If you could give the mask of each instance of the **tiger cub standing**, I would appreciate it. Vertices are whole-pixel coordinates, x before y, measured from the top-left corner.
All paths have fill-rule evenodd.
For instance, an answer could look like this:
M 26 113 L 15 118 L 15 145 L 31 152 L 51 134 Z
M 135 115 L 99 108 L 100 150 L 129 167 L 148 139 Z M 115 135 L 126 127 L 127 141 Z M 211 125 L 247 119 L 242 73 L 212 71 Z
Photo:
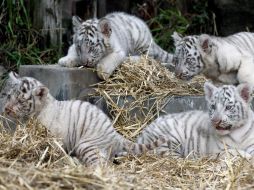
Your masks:
M 111 160 L 119 152 L 126 151 L 132 154 L 139 154 L 145 151 L 150 150 L 164 142 L 162 137 L 154 142 L 146 145 L 134 143 L 126 139 L 118 133 L 117 133 L 108 117 L 97 107 L 87 102 L 83 102 L 78 100 L 74 101 L 58 101 L 50 95 L 49 90 L 41 83 L 35 79 L 30 77 L 20 77 L 14 73 L 10 73 L 9 76 L 9 86 L 3 89 L 1 94 L 5 97 L 4 101 L 4 110 L 7 115 L 18 118 L 33 117 L 37 119 L 56 136 L 62 138 L 65 150 L 70 154 L 75 156 L 83 163 L 87 165 L 93 165 L 105 160 Z
M 254 114 L 250 107 L 251 95 L 250 97 L 251 87 L 247 84 L 241 84 L 237 87 L 230 85 L 225 85 L 218 88 L 212 84 L 207 82 L 204 87 L 206 100 L 208 105 L 208 112 L 198 111 L 191 111 L 166 115 L 158 118 L 147 127 L 144 130 L 137 139 L 137 143 L 148 143 L 153 141 L 160 135 L 164 135 L 168 142 L 155 149 L 156 153 L 160 154 L 173 155 L 177 157 L 188 157 L 193 158 L 218 154 L 225 155 L 225 146 L 227 147 L 228 151 L 235 156 L 239 154 L 248 158 L 254 155 Z
M 231 84 L 248 83 L 254 86 L 254 77 L 253 73 L 254 69 L 254 33 L 246 32 L 242 32 L 226 37 L 217 37 L 204 34 L 194 36 L 190 36 L 182 37 L 175 32 L 172 36 L 174 40 L 175 47 L 175 51 L 173 59 L 173 63 L 175 66 L 175 73 L 178 78 L 185 80 L 189 80 L 195 76 L 201 73 L 215 82 L 227 84 Z
M 69 67 L 81 66 L 96 67 L 98 76 L 102 79 L 107 79 L 113 72 L 128 56 L 132 56 L 131 59 L 135 60 L 139 59 L 139 55 L 146 54 L 162 62 L 166 66 L 171 67 L 173 56 L 162 49 L 155 43 L 148 27 L 142 20 L 134 16 L 119 12 L 111 13 L 100 19 L 91 19 L 84 21 L 77 16 L 73 16 L 72 21 L 74 34 L 73 39 L 73 43 L 69 48 L 67 56 L 61 58 L 58 62 L 59 65 Z

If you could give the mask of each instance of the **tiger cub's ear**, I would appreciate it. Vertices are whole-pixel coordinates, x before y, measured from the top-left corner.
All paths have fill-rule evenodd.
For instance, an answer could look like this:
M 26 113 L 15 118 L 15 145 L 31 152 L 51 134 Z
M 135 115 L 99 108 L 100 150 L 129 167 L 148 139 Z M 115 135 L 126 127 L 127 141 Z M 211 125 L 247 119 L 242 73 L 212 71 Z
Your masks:
M 182 36 L 178 33 L 175 31 L 174 32 L 171 36 L 173 38 L 174 42 L 174 44 L 175 46 L 179 44 L 178 43 L 182 40 Z
M 37 97 L 41 100 L 47 97 L 48 93 L 49 93 L 49 89 L 47 87 L 43 86 L 39 86 L 37 87 L 33 90 L 32 94 Z
M 73 32 L 75 33 L 78 29 L 79 28 L 83 21 L 80 17 L 76 16 L 73 16 L 72 18 Z
M 14 83 L 19 83 L 20 81 L 20 76 L 16 73 L 12 71 L 8 74 L 10 80 Z
M 112 31 L 110 21 L 106 19 L 102 19 L 99 21 L 99 25 L 101 33 L 108 38 L 111 36 Z
M 210 101 L 211 97 L 212 97 L 214 92 L 217 88 L 217 87 L 213 85 L 213 84 L 209 82 L 205 82 L 204 87 L 205 97 L 207 101 Z
M 247 103 L 249 103 L 251 101 L 252 97 L 251 95 L 253 91 L 253 89 L 250 84 L 246 83 L 242 83 L 241 85 L 240 83 L 237 87 L 237 89 L 241 98 Z
M 202 50 L 204 52 L 208 54 L 210 54 L 212 50 L 212 44 L 210 36 L 206 34 L 203 34 L 199 36 L 199 43 Z

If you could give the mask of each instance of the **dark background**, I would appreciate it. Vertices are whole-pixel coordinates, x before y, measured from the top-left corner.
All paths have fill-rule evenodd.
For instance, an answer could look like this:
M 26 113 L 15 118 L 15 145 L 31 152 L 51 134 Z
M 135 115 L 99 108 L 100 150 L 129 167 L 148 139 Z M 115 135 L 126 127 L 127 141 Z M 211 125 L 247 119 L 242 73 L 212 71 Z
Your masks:
M 72 31 L 71 22 L 72 15 L 77 15 L 84 19 L 95 17 L 103 17 L 105 14 L 116 11 L 123 11 L 137 16 L 143 19 L 149 26 L 156 41 L 161 47 L 170 52 L 174 50 L 171 34 L 176 31 L 184 35 L 188 35 L 206 33 L 214 35 L 224 36 L 243 31 L 254 31 L 254 1 L 248 0 L 1 0 L 0 5 L 0 64 L 9 70 L 15 70 L 22 64 L 52 64 L 56 63 L 58 59 L 66 53 L 71 42 Z

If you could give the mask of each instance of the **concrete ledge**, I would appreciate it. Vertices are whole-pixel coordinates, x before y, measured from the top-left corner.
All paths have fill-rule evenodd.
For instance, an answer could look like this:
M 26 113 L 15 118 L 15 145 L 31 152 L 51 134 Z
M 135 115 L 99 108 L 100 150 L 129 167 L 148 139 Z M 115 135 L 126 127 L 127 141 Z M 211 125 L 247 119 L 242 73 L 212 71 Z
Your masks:
M 51 93 L 55 98 L 59 100 L 78 99 L 85 100 L 90 102 L 96 105 L 108 114 L 109 112 L 106 102 L 102 97 L 87 97 L 87 94 L 92 91 L 90 85 L 97 83 L 101 81 L 97 76 L 96 72 L 92 71 L 91 69 L 85 68 L 81 69 L 75 68 L 69 68 L 63 67 L 56 65 L 24 65 L 20 67 L 19 74 L 22 76 L 28 76 L 33 77 L 39 80 L 49 88 Z M 186 111 L 195 109 L 202 110 L 206 110 L 206 102 L 203 96 L 179 96 L 175 97 L 172 97 L 168 99 L 167 103 L 160 114 L 167 113 L 174 113 Z M 112 97 L 112 101 L 118 102 L 119 107 L 124 107 L 135 100 L 130 96 L 124 96 L 119 99 L 116 97 Z M 141 110 L 145 112 L 144 108 L 136 108 L 130 112 L 133 114 L 141 116 Z M 148 107 L 147 112 L 154 102 L 153 96 L 145 103 L 144 107 Z
M 164 115 L 170 113 L 176 113 L 193 110 L 207 110 L 206 101 L 204 97 L 205 96 L 177 96 L 175 97 L 171 97 L 166 100 L 166 104 L 162 109 L 159 114 L 160 115 Z M 138 117 L 142 117 L 142 112 L 146 114 L 150 109 L 156 100 L 152 97 L 150 99 L 145 102 L 144 101 L 144 106 L 143 108 L 139 108 L 137 107 L 132 110 L 130 114 L 133 116 L 135 115 Z M 109 115 L 110 110 L 109 109 L 104 98 L 98 96 L 96 97 L 90 97 L 88 101 L 96 105 L 101 109 L 107 114 Z M 134 98 L 130 96 L 124 96 L 119 98 L 117 97 L 111 97 L 111 98 L 119 107 L 126 108 L 130 103 L 134 101 Z
M 86 68 L 78 69 L 80 68 L 69 68 L 63 67 L 56 65 L 21 65 L 18 73 L 22 76 L 26 76 L 33 77 L 40 81 L 44 84 L 49 88 L 51 93 L 55 98 L 59 100 L 78 99 L 85 100 L 88 93 L 92 91 L 90 85 L 95 84 L 101 81 L 97 76 L 97 74 L 92 69 Z
M 169 97 L 166 101 L 166 103 L 159 113 L 159 116 L 172 113 L 177 113 L 194 110 L 208 111 L 207 106 L 207 104 L 204 96 L 176 96 L 174 97 Z M 145 116 L 151 108 L 155 101 L 152 96 L 150 99 L 145 102 L 144 103 L 144 107 L 140 108 L 141 107 L 137 107 L 130 111 L 130 116 L 134 117 L 135 116 L 138 118 L 143 118 L 145 113 Z M 108 116 L 110 112 L 110 108 L 108 108 L 105 99 L 102 97 L 90 97 L 88 101 L 96 105 L 101 109 L 102 109 Z M 111 98 L 119 107 L 123 108 L 127 108 L 129 104 L 133 102 L 134 98 L 130 96 L 125 96 L 121 97 L 111 97 Z M 254 104 L 254 100 L 252 100 L 251 105 L 252 110 L 253 110 Z M 155 112 L 152 114 L 156 114 Z
M 109 115 L 109 109 L 104 98 L 99 96 L 91 97 L 86 96 L 92 89 L 89 85 L 95 84 L 101 81 L 97 76 L 95 72 L 90 69 L 86 68 L 81 69 L 75 68 L 69 68 L 61 67 L 57 65 L 24 65 L 20 67 L 19 74 L 22 76 L 28 76 L 33 77 L 39 80 L 43 83 L 49 88 L 51 93 L 56 99 L 61 100 L 78 99 L 88 101 L 96 105 L 101 109 L 107 114 Z M 192 110 L 207 110 L 206 102 L 204 96 L 176 96 L 174 97 L 169 97 L 166 104 L 160 113 L 160 115 L 171 113 L 177 113 Z M 142 107 L 136 107 L 131 111 L 131 115 L 139 117 L 143 116 L 143 112 L 146 114 L 147 111 L 149 111 L 155 100 L 152 96 L 150 99 L 146 101 Z M 129 96 L 115 97 L 113 95 L 112 100 L 120 106 L 118 107 L 126 108 L 131 102 L 135 101 L 133 97 Z M 0 109 L 1 107 L 1 100 L 0 102 Z
M 26 76 L 33 77 L 40 81 L 47 86 L 50 90 L 50 92 L 56 99 L 61 100 L 78 99 L 88 101 L 96 105 L 101 109 L 107 114 L 109 115 L 110 109 L 107 105 L 105 99 L 102 97 L 97 96 L 93 97 L 87 97 L 88 93 L 92 91 L 91 85 L 102 81 L 97 77 L 97 73 L 87 68 L 80 69 L 76 68 L 71 68 L 61 67 L 57 65 L 22 65 L 19 70 L 20 76 Z M 174 113 L 186 111 L 191 110 L 206 110 L 206 102 L 204 96 L 177 96 L 168 98 L 166 105 L 164 107 L 160 113 L 161 116 L 167 113 Z M 148 112 L 153 105 L 156 100 L 152 97 L 146 101 L 142 107 L 136 107 L 130 111 L 131 115 L 141 118 Z M 112 100 L 119 105 L 119 107 L 125 108 L 131 103 L 136 100 L 130 96 L 114 97 L 113 95 Z M 0 102 L 0 109 L 1 107 L 1 100 Z
M 168 102 L 163 109 L 166 113 L 176 113 L 193 110 L 207 110 L 206 107 L 206 101 L 204 96 L 177 96 L 175 97 L 169 98 Z

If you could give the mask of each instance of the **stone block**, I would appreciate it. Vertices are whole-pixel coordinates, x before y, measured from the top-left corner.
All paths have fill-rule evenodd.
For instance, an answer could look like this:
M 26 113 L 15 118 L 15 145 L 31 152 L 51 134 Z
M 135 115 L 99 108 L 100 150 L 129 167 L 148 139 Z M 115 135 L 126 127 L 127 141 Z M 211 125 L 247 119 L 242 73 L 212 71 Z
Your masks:
M 193 110 L 206 110 L 206 101 L 204 97 L 205 96 L 178 96 L 170 98 L 169 98 L 167 103 L 162 110 L 162 112 L 167 113 L 176 113 Z
M 92 91 L 90 85 L 97 83 L 101 81 L 97 76 L 97 74 L 90 69 L 67 68 L 56 65 L 25 65 L 20 67 L 20 75 L 33 77 L 39 80 L 47 86 L 50 90 L 51 94 L 59 100 L 78 99 L 88 101 L 96 105 L 101 109 L 108 115 L 111 109 L 108 107 L 104 98 L 99 96 L 89 97 L 88 98 L 87 93 Z M 206 110 L 206 102 L 204 96 L 176 96 L 174 97 L 169 97 L 166 104 L 162 109 L 159 115 L 170 113 L 177 113 L 192 110 Z M 151 107 L 154 103 L 155 99 L 152 97 L 147 100 L 141 108 L 137 107 L 130 111 L 133 116 L 141 117 L 149 111 Z M 114 102 L 118 104 L 118 106 L 124 108 L 134 101 L 135 101 L 133 97 L 129 96 L 124 96 L 120 97 L 111 97 Z
M 206 102 L 204 96 L 178 96 L 174 97 L 171 97 L 166 100 L 166 104 L 165 105 L 160 112 L 159 115 L 164 115 L 170 113 L 176 113 L 193 110 L 206 110 Z M 143 108 L 139 108 L 137 107 L 130 111 L 131 116 L 143 117 L 144 113 L 146 115 L 153 105 L 155 101 L 155 100 L 152 96 L 150 99 L 145 102 L 144 101 L 144 106 Z M 111 97 L 111 98 L 118 106 L 122 108 L 126 108 L 127 105 L 134 101 L 134 98 L 130 96 L 125 96 L 121 97 Z M 96 105 L 106 113 L 109 114 L 109 109 L 107 106 L 105 99 L 101 97 L 93 97 L 87 100 Z
M 169 97 L 166 101 L 165 105 L 161 110 L 159 113 L 160 116 L 171 113 L 177 113 L 194 110 L 198 110 L 207 111 L 207 106 L 206 101 L 204 96 L 176 96 L 174 97 Z M 134 117 L 135 116 L 139 118 L 145 116 L 154 104 L 155 100 L 152 96 L 151 98 L 144 102 L 144 107 L 140 108 L 136 107 L 130 111 L 130 115 Z M 125 96 L 121 97 L 111 97 L 111 99 L 119 106 L 117 107 L 126 108 L 127 105 L 133 103 L 131 102 L 135 101 L 133 97 L 129 96 Z M 96 105 L 101 109 L 107 114 L 109 115 L 110 110 L 107 106 L 105 99 L 101 97 L 96 96 L 98 97 L 93 97 L 89 99 L 90 102 Z M 251 103 L 252 110 L 254 106 L 254 99 Z
M 86 100 L 88 93 L 92 92 L 92 88 L 91 85 L 97 83 L 101 81 L 97 76 L 96 72 L 89 68 L 81 68 L 83 69 L 75 68 L 69 68 L 63 67 L 56 65 L 21 65 L 19 71 L 20 76 L 26 76 L 33 77 L 41 82 L 49 88 L 51 93 L 56 99 L 61 100 L 78 99 L 82 100 Z

